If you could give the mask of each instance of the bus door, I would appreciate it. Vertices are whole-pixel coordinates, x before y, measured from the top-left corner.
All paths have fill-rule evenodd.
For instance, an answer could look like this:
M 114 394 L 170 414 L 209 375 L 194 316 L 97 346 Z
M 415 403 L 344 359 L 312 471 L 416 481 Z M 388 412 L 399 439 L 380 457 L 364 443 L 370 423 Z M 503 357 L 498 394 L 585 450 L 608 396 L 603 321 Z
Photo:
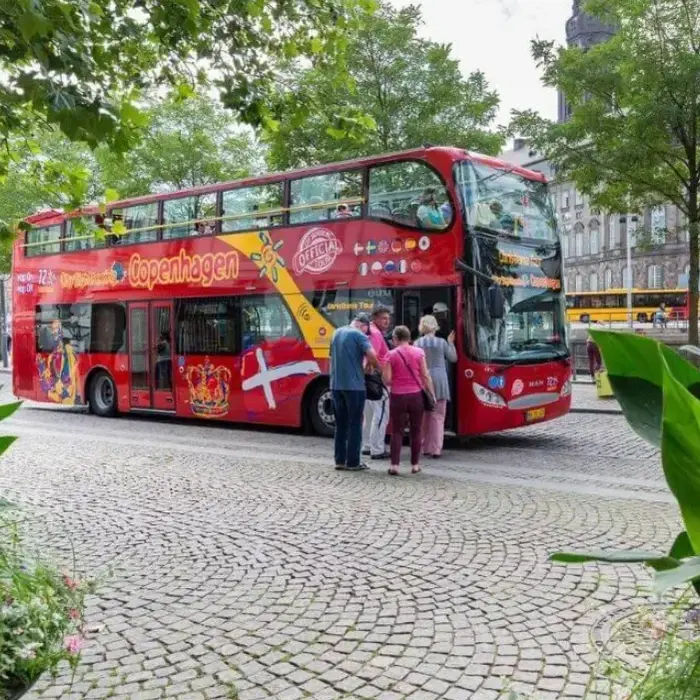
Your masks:
M 148 408 L 171 411 L 175 409 L 172 372 L 173 306 L 171 301 L 133 303 L 129 305 L 129 349 L 130 371 L 130 405 L 135 408 Z
M 434 315 L 440 326 L 437 335 L 446 338 L 449 332 L 456 329 L 456 302 L 454 289 L 446 287 L 432 287 L 399 291 L 396 306 L 395 325 L 406 325 L 410 330 L 413 341 L 419 337 L 418 326 L 421 317 L 428 314 Z M 456 364 L 449 364 L 447 370 L 450 386 L 451 401 L 448 405 L 445 426 L 447 430 L 453 430 L 456 425 Z

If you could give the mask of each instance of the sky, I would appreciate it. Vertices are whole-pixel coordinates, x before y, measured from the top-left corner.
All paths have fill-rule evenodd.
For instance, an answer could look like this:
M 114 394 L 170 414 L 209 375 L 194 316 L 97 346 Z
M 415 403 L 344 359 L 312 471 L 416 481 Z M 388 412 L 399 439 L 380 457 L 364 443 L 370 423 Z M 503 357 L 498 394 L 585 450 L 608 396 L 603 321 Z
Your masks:
M 483 71 L 490 84 L 499 93 L 501 104 L 497 119 L 497 124 L 508 124 L 511 109 L 535 109 L 546 117 L 555 118 L 557 113 L 557 92 L 543 86 L 539 79 L 539 73 L 530 54 L 530 40 L 534 38 L 553 39 L 563 43 L 565 36 L 565 22 L 571 15 L 573 0 L 389 0 L 397 9 L 412 4 L 422 5 L 424 25 L 420 33 L 424 38 L 443 43 L 452 43 L 454 57 L 460 60 L 462 71 L 466 74 L 478 69 Z

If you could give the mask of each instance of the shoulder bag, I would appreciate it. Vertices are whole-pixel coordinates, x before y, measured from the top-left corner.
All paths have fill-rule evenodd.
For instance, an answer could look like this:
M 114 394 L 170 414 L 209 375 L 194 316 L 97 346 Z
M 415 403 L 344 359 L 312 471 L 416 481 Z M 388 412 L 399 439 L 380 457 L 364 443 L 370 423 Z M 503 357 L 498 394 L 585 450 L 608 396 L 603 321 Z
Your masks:
M 417 378 L 411 367 L 401 352 L 397 349 L 397 354 L 399 355 L 416 382 L 421 386 L 421 391 L 424 409 L 426 411 L 434 411 L 436 402 L 433 395 L 423 387 L 423 383 Z

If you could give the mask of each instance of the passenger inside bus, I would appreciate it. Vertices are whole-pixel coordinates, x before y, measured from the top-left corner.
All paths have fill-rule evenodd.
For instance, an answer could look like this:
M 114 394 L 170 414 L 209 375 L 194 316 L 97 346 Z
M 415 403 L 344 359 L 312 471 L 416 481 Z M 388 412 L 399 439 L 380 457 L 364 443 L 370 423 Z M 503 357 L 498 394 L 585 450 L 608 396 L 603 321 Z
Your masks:
M 437 202 L 435 188 L 427 187 L 421 196 L 416 215 L 418 223 L 421 227 L 431 229 L 444 229 L 446 224 L 441 210 Z

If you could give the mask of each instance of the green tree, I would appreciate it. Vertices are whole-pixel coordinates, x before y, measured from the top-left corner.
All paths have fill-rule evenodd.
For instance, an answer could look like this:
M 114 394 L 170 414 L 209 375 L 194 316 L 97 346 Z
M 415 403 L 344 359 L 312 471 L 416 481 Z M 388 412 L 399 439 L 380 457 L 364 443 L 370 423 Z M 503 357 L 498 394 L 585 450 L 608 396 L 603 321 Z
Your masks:
M 84 201 L 93 201 L 102 195 L 103 187 L 91 149 L 84 144 L 69 141 L 57 128 L 46 128 L 32 136 L 22 137 L 15 136 L 7 141 L 8 151 L 11 155 L 6 162 L 6 173 L 0 177 L 0 222 L 15 222 L 38 210 L 53 208 L 73 209 Z M 14 236 L 14 227 L 5 226 L 0 253 L 0 273 L 8 272 L 11 264 L 11 242 Z
M 425 143 L 452 145 L 493 153 L 498 151 L 502 143 L 502 136 L 489 130 L 500 101 L 480 71 L 465 77 L 451 54 L 451 46 L 422 39 L 417 35 L 422 22 L 420 9 L 412 5 L 398 11 L 385 2 L 374 15 L 346 35 L 347 47 L 345 62 L 339 65 L 313 66 L 303 69 L 296 63 L 285 72 L 292 89 L 288 94 L 301 102 L 301 109 L 292 109 L 283 113 L 278 124 L 267 130 L 266 139 L 270 146 L 270 162 L 280 169 L 419 146 Z
M 184 100 L 170 100 L 154 105 L 146 113 L 150 121 L 137 145 L 124 154 L 117 154 L 102 146 L 96 153 L 101 179 L 106 187 L 116 190 L 121 198 L 156 191 L 175 190 L 243 177 L 261 169 L 263 164 L 262 149 L 249 131 L 242 131 L 230 112 L 219 106 L 214 98 L 192 97 Z
M 244 121 L 258 125 L 270 119 L 278 62 L 296 56 L 306 56 L 317 63 L 333 59 L 343 47 L 342 34 L 374 6 L 372 0 L 145 0 L 114 0 L 105 3 L 92 0 L 6 0 L 0 6 L 0 137 L 7 139 L 13 133 L 30 131 L 37 121 L 57 124 L 66 135 L 94 146 L 105 143 L 113 150 L 124 151 L 133 143 L 134 132 L 141 124 L 140 111 L 135 107 L 138 94 L 161 84 L 178 85 L 185 91 L 195 84 L 215 84 L 226 106 L 233 109 Z
M 571 120 L 562 124 L 551 123 L 532 111 L 515 112 L 511 130 L 529 138 L 535 147 L 553 162 L 561 179 L 573 179 L 580 190 L 591 197 L 592 204 L 608 211 L 633 211 L 671 201 L 688 218 L 690 265 L 689 285 L 690 305 L 689 342 L 698 345 L 698 305 L 700 200 L 700 0 L 588 0 L 586 10 L 619 28 L 611 40 L 585 51 L 577 47 L 562 48 L 549 41 L 532 41 L 534 58 L 543 71 L 543 84 L 562 90 L 571 106 Z

